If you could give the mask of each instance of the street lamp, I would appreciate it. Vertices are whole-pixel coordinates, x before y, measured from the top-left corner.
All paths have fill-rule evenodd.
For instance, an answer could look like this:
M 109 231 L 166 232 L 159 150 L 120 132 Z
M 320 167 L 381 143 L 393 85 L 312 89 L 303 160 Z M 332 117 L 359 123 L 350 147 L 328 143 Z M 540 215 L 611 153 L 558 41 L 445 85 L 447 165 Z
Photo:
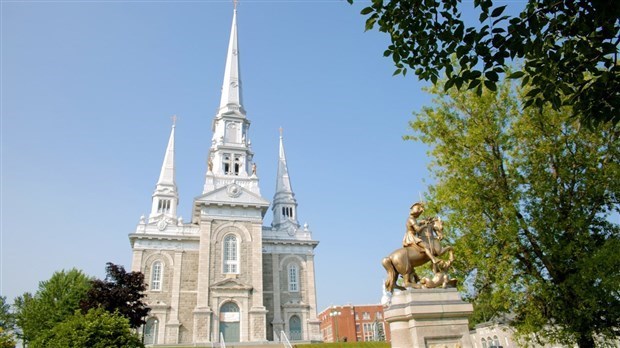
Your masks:
M 334 306 L 332 310 L 329 314 L 329 316 L 333 318 L 333 322 L 335 322 L 334 327 L 335 325 L 336 338 L 336 342 L 339 342 L 338 325 L 337 317 L 341 315 L 341 312 L 335 310 L 335 308 Z

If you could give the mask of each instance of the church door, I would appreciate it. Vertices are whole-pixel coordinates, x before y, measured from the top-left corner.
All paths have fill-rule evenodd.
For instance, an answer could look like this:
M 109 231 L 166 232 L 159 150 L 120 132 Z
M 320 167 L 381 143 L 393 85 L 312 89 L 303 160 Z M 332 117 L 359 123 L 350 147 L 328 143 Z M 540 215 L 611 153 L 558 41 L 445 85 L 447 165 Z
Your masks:
M 299 316 L 295 315 L 293 315 L 289 320 L 289 328 L 290 340 L 292 340 L 297 341 L 302 340 L 302 333 L 301 320 Z
M 239 307 L 235 303 L 231 302 L 227 302 L 221 307 L 220 314 L 220 332 L 223 337 L 225 342 L 240 342 L 240 314 Z
M 155 318 L 149 318 L 146 323 L 144 329 L 143 336 L 144 334 L 144 344 L 146 345 L 157 344 L 157 330 L 158 320 Z

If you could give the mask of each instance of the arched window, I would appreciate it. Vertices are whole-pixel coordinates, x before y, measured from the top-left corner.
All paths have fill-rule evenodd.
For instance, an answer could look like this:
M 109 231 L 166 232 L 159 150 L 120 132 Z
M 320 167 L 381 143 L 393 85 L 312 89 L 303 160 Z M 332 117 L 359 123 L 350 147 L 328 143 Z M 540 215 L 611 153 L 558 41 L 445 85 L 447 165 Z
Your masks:
M 495 334 L 493 337 L 493 346 L 496 347 L 500 347 L 500 345 L 498 337 Z
M 147 320 L 147 321 L 144 328 L 144 337 L 143 337 L 145 346 L 146 345 L 157 344 L 158 321 L 157 318 L 152 317 Z
M 295 264 L 290 264 L 288 267 L 288 288 L 290 292 L 298 292 L 299 290 L 299 269 L 297 265 Z
M 231 234 L 232 235 L 228 235 L 224 238 L 223 251 L 224 260 L 223 265 L 223 273 L 229 273 L 235 274 L 239 273 L 239 268 L 238 241 L 236 236 Z
M 152 264 L 151 277 L 151 290 L 159 291 L 162 290 L 162 262 L 160 261 L 156 261 Z
M 483 338 L 481 339 L 482 347 L 483 348 L 487 348 L 487 343 L 485 339 Z

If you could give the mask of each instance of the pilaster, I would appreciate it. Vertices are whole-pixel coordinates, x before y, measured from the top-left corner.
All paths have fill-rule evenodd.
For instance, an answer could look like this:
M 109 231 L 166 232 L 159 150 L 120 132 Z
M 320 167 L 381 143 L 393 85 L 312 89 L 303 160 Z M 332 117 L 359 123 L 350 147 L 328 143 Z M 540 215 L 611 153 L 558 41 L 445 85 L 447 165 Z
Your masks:
M 306 255 L 306 265 L 307 297 L 307 302 L 310 307 L 308 313 L 308 317 L 307 321 L 308 325 L 307 335 L 308 335 L 307 339 L 320 341 L 322 338 L 320 331 L 320 321 L 316 318 L 317 308 L 316 289 L 315 278 L 314 255 Z
M 166 343 L 175 344 L 179 343 L 179 328 L 180 324 L 179 317 L 180 293 L 181 274 L 182 270 L 183 251 L 175 251 L 174 256 L 174 265 L 171 288 L 171 308 L 169 320 L 166 325 L 168 330 L 168 333 Z
M 134 272 L 141 272 L 142 268 L 142 260 L 144 252 L 144 250 L 140 249 L 135 249 L 133 250 L 131 271 Z
M 211 326 L 211 317 L 212 311 L 209 305 L 210 265 L 211 248 L 212 220 L 204 219 L 200 218 L 200 232 L 199 255 L 197 279 L 197 302 L 195 310 L 194 308 L 193 339 L 193 343 L 202 343 L 209 342 L 212 329 Z
M 263 264 L 262 241 L 262 221 L 252 223 L 252 237 L 253 241 L 252 246 L 252 282 L 253 290 L 251 299 L 252 307 L 249 312 L 250 316 L 251 334 L 250 341 L 266 341 L 266 317 L 267 311 L 263 304 Z

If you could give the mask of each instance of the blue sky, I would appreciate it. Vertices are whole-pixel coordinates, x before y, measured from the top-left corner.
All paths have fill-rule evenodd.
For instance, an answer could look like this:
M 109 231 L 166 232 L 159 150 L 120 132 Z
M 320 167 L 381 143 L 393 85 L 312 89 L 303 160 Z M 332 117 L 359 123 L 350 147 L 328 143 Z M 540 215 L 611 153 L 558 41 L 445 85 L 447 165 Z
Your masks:
M 231 1 L 2 1 L 1 6 L 2 73 L 1 78 L 2 153 L 1 220 L 2 244 L 0 293 L 11 300 L 25 291 L 35 291 L 39 281 L 48 279 L 54 271 L 76 267 L 93 276 L 102 277 L 106 261 L 130 267 L 131 252 L 127 234 L 134 231 L 140 216 L 149 212 L 153 190 L 159 174 L 173 114 L 178 115 L 176 138 L 176 179 L 180 194 L 179 214 L 188 222 L 193 198 L 202 192 L 212 121 L 219 101 L 232 13 Z M 276 179 L 279 127 L 283 127 L 288 164 L 301 223 L 307 222 L 320 244 L 316 250 L 316 280 L 319 311 L 333 304 L 364 304 L 379 303 L 384 272 L 379 260 L 400 245 L 409 206 L 425 191 L 429 180 L 425 145 L 402 140 L 413 112 L 432 101 L 415 77 L 392 77 L 393 63 L 382 55 L 389 37 L 375 31 L 364 33 L 363 1 L 352 6 L 344 1 L 307 1 L 243 1 L 238 6 L 239 47 L 245 109 L 252 124 L 250 132 L 263 195 L 271 201 Z M 271 214 L 266 215 L 265 226 L 271 223 Z

